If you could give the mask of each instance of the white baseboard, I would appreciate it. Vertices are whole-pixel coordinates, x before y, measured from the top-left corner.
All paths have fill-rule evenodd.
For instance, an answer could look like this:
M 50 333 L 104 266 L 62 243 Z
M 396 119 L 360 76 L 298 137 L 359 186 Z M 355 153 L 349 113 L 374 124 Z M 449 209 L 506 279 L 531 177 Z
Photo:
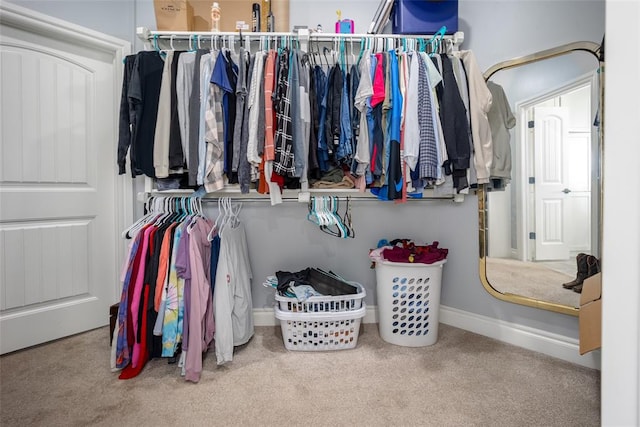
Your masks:
M 600 369 L 601 359 L 600 349 L 581 356 L 579 352 L 579 340 L 541 330 L 472 313 L 445 306 L 440 306 L 440 322 L 455 327 L 533 351 L 541 353 L 566 361 L 594 369 Z
M 600 350 L 593 351 L 582 356 L 579 353 L 579 341 L 575 339 L 541 330 L 476 314 L 445 306 L 440 306 L 440 323 L 455 327 L 520 347 L 593 369 L 600 369 L 601 357 Z M 273 309 L 253 309 L 255 326 L 276 326 L 280 324 L 275 318 Z M 377 310 L 375 306 L 367 306 L 366 313 L 362 323 L 377 323 Z

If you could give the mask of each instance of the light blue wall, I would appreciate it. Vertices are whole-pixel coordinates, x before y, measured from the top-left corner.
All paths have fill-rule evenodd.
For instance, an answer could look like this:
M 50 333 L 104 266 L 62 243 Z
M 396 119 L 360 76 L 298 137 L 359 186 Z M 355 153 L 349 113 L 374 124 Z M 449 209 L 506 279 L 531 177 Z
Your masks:
M 375 274 L 369 267 L 368 252 L 382 238 L 404 237 L 428 241 L 438 240 L 441 246 L 449 249 L 449 257 L 443 273 L 442 305 L 571 337 L 577 337 L 577 318 L 515 305 L 498 301 L 484 291 L 478 277 L 477 198 L 470 195 L 462 205 L 449 202 L 419 202 L 404 206 L 370 202 L 354 202 L 353 211 L 356 239 L 345 241 L 323 234 L 306 220 L 306 206 L 290 203 L 275 207 L 259 203 L 245 203 L 241 216 L 247 226 L 254 280 L 254 307 L 270 306 L 273 300 L 272 291 L 261 286 L 262 279 L 278 270 L 297 270 L 311 265 L 330 269 L 367 286 L 367 304 L 375 304 Z M 601 41 L 604 30 L 604 1 L 587 0 L 551 1 L 506 1 L 462 0 L 460 4 L 460 29 L 466 33 L 463 48 L 474 50 L 482 71 L 496 62 L 577 40 Z M 155 27 L 152 0 L 97 1 L 14 1 L 20 4 L 130 41 L 140 48 L 134 37 L 135 26 Z M 325 1 L 291 0 L 291 23 L 314 27 L 321 22 L 326 29 L 331 27 L 337 9 L 342 9 L 344 17 L 355 19 L 357 32 L 370 22 L 378 2 L 374 0 Z
M 9 2 L 64 20 L 129 41 L 133 44 L 135 33 L 135 0 L 9 0 Z

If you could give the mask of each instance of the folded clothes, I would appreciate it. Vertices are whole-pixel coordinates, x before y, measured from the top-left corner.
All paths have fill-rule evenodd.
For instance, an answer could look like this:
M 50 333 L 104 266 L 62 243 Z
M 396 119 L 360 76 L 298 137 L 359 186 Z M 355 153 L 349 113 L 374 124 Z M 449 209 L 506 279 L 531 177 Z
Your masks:
M 311 187 L 320 189 L 325 188 L 342 188 L 349 189 L 354 188 L 355 184 L 348 176 L 344 176 L 340 182 L 320 180 L 314 182 Z

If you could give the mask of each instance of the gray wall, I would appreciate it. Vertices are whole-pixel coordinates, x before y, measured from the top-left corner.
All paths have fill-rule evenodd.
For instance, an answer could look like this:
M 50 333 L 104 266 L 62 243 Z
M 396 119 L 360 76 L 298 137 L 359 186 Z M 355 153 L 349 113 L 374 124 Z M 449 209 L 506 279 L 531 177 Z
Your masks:
M 273 292 L 261 286 L 263 279 L 278 270 L 297 270 L 312 265 L 333 270 L 367 286 L 367 304 L 375 304 L 375 272 L 369 268 L 368 251 L 382 238 L 406 237 L 430 242 L 436 240 L 450 251 L 443 275 L 442 305 L 571 337 L 577 338 L 577 318 L 501 302 L 484 291 L 478 277 L 477 199 L 470 195 L 462 205 L 449 202 L 418 202 L 403 206 L 372 202 L 354 202 L 353 218 L 357 239 L 345 241 L 323 234 L 306 220 L 307 206 L 291 203 L 275 207 L 258 203 L 245 203 L 241 216 L 246 225 L 254 279 L 254 307 L 271 306 Z M 466 32 L 463 48 L 474 50 L 481 69 L 485 70 L 496 62 L 577 40 L 601 41 L 604 30 L 604 1 L 507 1 L 461 0 L 460 5 L 460 30 Z M 135 40 L 135 26 L 155 27 L 152 0 L 106 1 L 84 1 L 14 1 L 19 4 L 128 40 L 139 48 L 141 44 Z M 327 29 L 332 28 L 336 9 L 342 9 L 344 18 L 355 19 L 357 32 L 369 24 L 378 0 L 327 1 L 291 0 L 291 22 L 315 27 L 319 22 Z M 214 208 L 208 208 L 211 217 L 215 217 Z M 135 184 L 136 191 L 142 186 L 140 181 Z

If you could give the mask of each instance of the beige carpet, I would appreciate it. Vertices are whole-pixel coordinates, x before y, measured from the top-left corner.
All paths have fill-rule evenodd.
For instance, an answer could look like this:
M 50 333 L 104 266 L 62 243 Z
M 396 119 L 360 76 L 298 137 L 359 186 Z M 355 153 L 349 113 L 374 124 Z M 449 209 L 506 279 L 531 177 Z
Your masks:
M 494 258 L 487 258 L 486 266 L 487 270 L 487 278 L 494 288 L 504 293 L 510 293 L 527 296 L 537 299 L 575 307 L 579 306 L 580 294 L 563 288 L 562 284 L 571 281 L 576 278 L 539 264 L 510 259 Z
M 363 326 L 356 349 L 317 353 L 288 352 L 283 345 L 279 327 L 259 327 L 250 343 L 238 349 L 231 364 L 218 368 L 212 353 L 206 358 L 202 378 L 199 384 L 187 383 L 177 375 L 177 368 L 163 360 L 152 360 L 137 378 L 124 381 L 109 371 L 108 329 L 103 328 L 0 358 L 1 391 L 0 422 L 1 426 L 236 426 L 582 426 L 599 426 L 600 377 L 599 372 L 444 325 L 440 326 L 438 343 L 428 347 L 412 348 L 395 346 L 380 340 L 376 324 Z

